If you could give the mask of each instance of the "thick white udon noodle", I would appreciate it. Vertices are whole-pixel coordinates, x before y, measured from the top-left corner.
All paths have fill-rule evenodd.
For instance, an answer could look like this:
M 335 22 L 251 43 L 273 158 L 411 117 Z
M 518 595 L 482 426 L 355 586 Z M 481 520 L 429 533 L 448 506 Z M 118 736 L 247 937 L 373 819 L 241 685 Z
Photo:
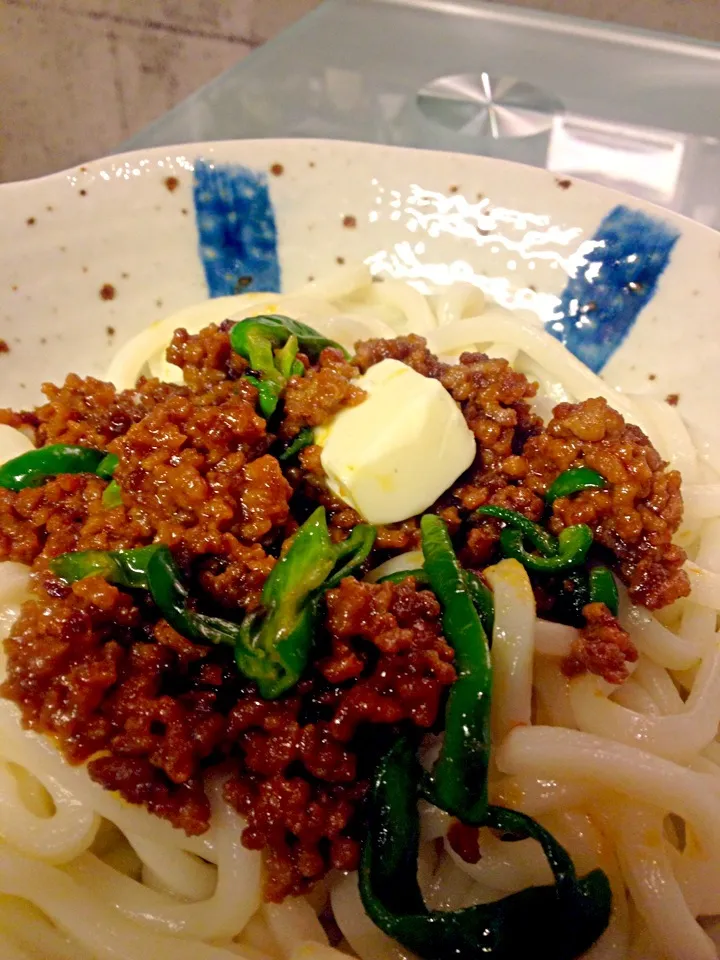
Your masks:
M 504 357 L 541 383 L 537 409 L 546 419 L 555 402 L 601 395 L 647 433 L 668 461 L 683 471 L 686 519 L 678 539 L 690 552 L 693 595 L 656 617 L 622 599 L 621 617 L 641 653 L 632 677 L 618 689 L 591 675 L 568 681 L 559 668 L 576 631 L 537 619 L 526 573 L 513 561 L 504 561 L 488 572 L 497 599 L 492 654 L 495 669 L 493 799 L 535 815 L 570 850 L 580 872 L 601 865 L 612 879 L 614 907 L 610 928 L 587 955 L 594 960 L 707 960 L 718 957 L 720 898 L 720 650 L 716 619 L 720 610 L 720 480 L 698 456 L 678 412 L 660 402 L 618 394 L 533 323 L 486 304 L 477 289 L 459 284 L 430 299 L 398 280 L 373 285 L 367 268 L 346 268 L 291 295 L 249 294 L 214 302 L 146 330 L 118 352 L 108 375 L 120 387 L 132 387 L 141 371 L 176 380 L 179 372 L 162 357 L 174 327 L 185 324 L 193 333 L 212 321 L 276 311 L 302 320 L 351 348 L 357 339 L 417 332 L 427 337 L 431 349 L 450 360 L 469 347 Z M 275 905 L 261 904 L 261 859 L 240 844 L 241 818 L 224 803 L 218 779 L 207 782 L 213 808 L 211 831 L 193 839 L 92 783 L 84 769 L 68 767 L 48 740 L 22 730 L 13 704 L 0 700 L 0 957 L 20 960 L 159 960 L 170 956 L 177 960 L 332 960 L 348 954 L 330 947 L 317 915 L 329 900 L 348 949 L 366 960 L 402 960 L 410 955 L 376 929 L 363 912 L 355 875 L 329 877 L 311 896 Z M 529 840 L 507 845 L 481 830 L 482 859 L 473 866 L 462 861 L 446 843 L 439 857 L 435 840 L 446 835 L 448 816 L 423 804 L 419 874 L 429 906 L 446 910 L 490 900 L 552 878 L 538 846 Z M 10 562 L 0 565 L 0 634 L 5 637 L 28 591 L 28 569 Z M 0 462 L 18 454 L 25 440 L 6 427 L 0 431 Z M 418 566 L 417 553 L 389 561 L 391 570 Z

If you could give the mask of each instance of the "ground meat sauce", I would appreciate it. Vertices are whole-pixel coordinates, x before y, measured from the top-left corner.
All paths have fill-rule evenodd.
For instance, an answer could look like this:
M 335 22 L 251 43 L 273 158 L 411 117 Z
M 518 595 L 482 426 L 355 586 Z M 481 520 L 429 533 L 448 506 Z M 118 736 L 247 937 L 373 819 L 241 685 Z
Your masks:
M 339 541 L 362 519 L 328 489 L 317 445 L 307 446 L 293 461 L 281 462 L 276 455 L 300 430 L 327 422 L 338 410 L 364 400 L 353 378 L 388 356 L 440 381 L 457 402 L 479 443 L 475 463 L 433 507 L 447 522 L 464 564 L 478 571 L 498 558 L 499 523 L 474 514 L 481 504 L 500 504 L 540 521 L 547 488 L 560 472 L 583 463 L 606 476 L 608 488 L 555 501 L 550 523 L 554 533 L 575 522 L 588 523 L 636 601 L 654 609 L 688 593 L 682 551 L 671 543 L 681 517 L 680 477 L 666 468 L 643 434 L 599 400 L 559 405 L 546 429 L 530 408 L 536 387 L 504 361 L 466 352 L 457 365 L 441 363 L 418 336 L 361 342 L 351 363 L 338 350 L 326 349 L 315 364 L 299 354 L 306 374 L 290 379 L 274 434 L 257 411 L 257 391 L 244 377 L 248 364 L 231 350 L 227 323 L 193 335 L 177 330 L 167 358 L 183 370 L 182 386 L 141 378 L 135 389 L 118 392 L 106 382 L 70 375 L 62 386 L 45 385 L 46 403 L 31 412 L 0 411 L 0 420 L 31 435 L 37 445 L 72 442 L 117 454 L 122 504 L 108 509 L 101 500 L 108 481 L 89 475 L 63 475 L 17 493 L 0 488 L 0 557 L 33 565 L 34 598 L 26 603 L 6 645 L 9 672 L 1 693 L 19 704 L 27 726 L 51 734 L 71 762 L 85 762 L 94 780 L 194 835 L 209 827 L 210 807 L 202 780 L 210 768 L 224 771 L 226 799 L 247 819 L 242 842 L 266 853 L 266 895 L 271 901 L 306 891 L 330 868 L 351 869 L 357 865 L 363 800 L 377 747 L 403 723 L 425 730 L 436 728 L 455 672 L 452 651 L 442 634 L 440 607 L 434 595 L 409 578 L 399 584 L 372 585 L 350 576 L 327 594 L 313 661 L 297 686 L 276 700 L 266 702 L 238 672 L 230 649 L 190 643 L 162 620 L 148 597 L 91 577 L 68 586 L 49 573 L 48 560 L 69 550 L 124 549 L 159 542 L 169 544 L 186 580 L 212 612 L 257 610 L 263 584 L 292 534 L 318 503 L 326 508 L 331 536 Z M 563 668 L 567 674 L 590 670 L 617 682 L 637 655 L 628 636 L 604 606 L 592 603 L 584 609 L 585 626 Z M 379 528 L 369 566 L 419 545 L 419 523 L 416 518 Z M 470 857 L 475 847 L 458 833 L 457 842 Z M 542 600 L 552 616 L 552 590 Z
M 603 603 L 593 603 L 585 606 L 582 611 L 586 624 L 579 632 L 578 638 L 573 642 L 570 655 L 564 660 L 562 667 L 564 675 L 571 677 L 588 671 L 599 675 L 609 682 L 615 684 L 621 683 L 629 676 L 628 664 L 636 662 L 638 658 L 638 653 L 628 634 Z

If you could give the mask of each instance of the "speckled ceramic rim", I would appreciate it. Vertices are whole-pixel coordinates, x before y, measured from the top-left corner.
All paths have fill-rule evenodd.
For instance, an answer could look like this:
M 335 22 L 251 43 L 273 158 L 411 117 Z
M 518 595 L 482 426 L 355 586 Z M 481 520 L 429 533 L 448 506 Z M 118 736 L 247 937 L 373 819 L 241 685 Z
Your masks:
M 116 345 L 149 323 L 208 294 L 206 264 L 198 253 L 205 211 L 196 205 L 194 171 L 199 159 L 253 176 L 266 189 L 277 235 L 277 264 L 285 290 L 333 268 L 337 261 L 369 260 L 375 270 L 415 281 L 426 289 L 455 280 L 470 280 L 506 306 L 527 311 L 547 323 L 572 321 L 573 299 L 580 310 L 602 297 L 603 313 L 614 321 L 599 325 L 588 360 L 619 388 L 659 395 L 680 394 L 680 409 L 689 419 L 707 421 L 720 400 L 716 372 L 720 359 L 714 319 L 720 296 L 720 236 L 708 228 L 613 190 L 496 159 L 336 141 L 268 140 L 192 144 L 136 152 L 100 160 L 49 177 L 0 187 L 1 217 L 0 335 L 8 344 L 0 402 L 30 403 L 41 379 L 61 379 L 68 369 L 101 375 Z M 599 240 L 611 259 L 626 261 L 621 284 L 604 285 Z M 633 255 L 654 267 L 644 281 L 627 268 Z M 252 210 L 244 214 L 243 230 L 252 232 L 262 219 Z M 616 300 L 633 283 L 633 298 Z M 583 337 L 572 348 L 582 356 Z

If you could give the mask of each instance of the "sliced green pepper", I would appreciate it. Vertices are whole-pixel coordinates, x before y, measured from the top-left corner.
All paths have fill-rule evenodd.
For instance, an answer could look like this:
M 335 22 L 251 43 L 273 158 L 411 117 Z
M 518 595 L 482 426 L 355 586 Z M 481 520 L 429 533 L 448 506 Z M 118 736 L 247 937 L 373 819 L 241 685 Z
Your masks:
M 290 376 L 304 373 L 303 364 L 296 359 L 298 350 L 302 349 L 311 359 L 316 359 L 325 347 L 332 347 L 341 350 L 346 357 L 348 353 L 337 343 L 324 337 L 309 326 L 287 317 L 276 315 L 262 315 L 244 319 L 235 324 L 230 333 L 230 342 L 233 350 L 248 361 L 252 369 L 260 378 L 251 375 L 246 378 L 258 388 L 260 408 L 265 417 L 269 418 L 276 408 L 281 394 Z
M 519 532 L 529 541 L 538 552 L 547 557 L 554 556 L 558 551 L 557 539 L 539 525 L 516 511 L 504 507 L 488 505 L 478 508 L 477 513 L 481 515 L 498 519 Z
M 37 487 L 51 477 L 63 474 L 96 473 L 106 456 L 102 451 L 74 445 L 55 444 L 31 450 L 4 463 L 0 468 L 0 487 L 16 491 L 31 487 Z
M 111 509 L 123 504 L 121 487 L 116 480 L 111 480 L 111 481 L 103 492 L 101 500 L 104 507 Z
M 491 740 L 490 717 L 492 674 L 488 640 L 469 590 L 465 574 L 456 557 L 446 525 L 442 519 L 433 514 L 426 514 L 420 519 L 425 571 L 443 609 L 443 633 L 454 650 L 457 676 L 449 694 L 445 717 L 445 736 L 441 752 L 432 774 L 431 796 L 435 804 L 468 824 L 481 823 L 487 811 L 487 775 Z
M 545 574 L 560 573 L 578 567 L 584 563 L 593 541 L 592 530 L 585 523 L 565 528 L 559 535 L 557 553 L 552 556 L 539 556 L 526 551 L 523 542 L 523 533 L 508 526 L 500 532 L 500 546 L 504 555 L 517 560 L 529 571 Z
M 100 462 L 96 470 L 97 475 L 103 478 L 108 479 L 112 478 L 116 469 L 119 464 L 119 457 L 114 454 L 106 454 Z
M 416 581 L 418 586 L 424 587 L 429 586 L 430 582 L 426 572 L 423 568 L 399 571 L 385 575 L 376 581 L 379 584 L 389 582 L 397 584 L 412 576 Z
M 241 626 L 241 637 L 236 649 L 236 660 L 241 671 L 256 681 L 262 697 L 275 698 L 296 683 L 307 662 L 317 621 L 320 596 L 361 565 L 370 553 L 376 534 L 375 527 L 359 524 L 345 541 L 335 544 L 330 540 L 324 508 L 317 509 L 296 533 L 287 552 L 276 564 L 265 583 L 262 594 L 262 613 L 247 617 Z
M 562 590 L 558 595 L 553 610 L 553 618 L 579 628 L 585 624 L 583 609 L 590 601 L 589 581 L 586 569 L 577 569 L 570 572 L 563 577 Z
M 548 505 L 552 505 L 557 498 L 568 497 L 578 492 L 589 489 L 601 489 L 607 487 L 607 481 L 598 472 L 587 467 L 580 467 L 572 468 L 560 474 L 551 485 L 545 496 Z
M 276 409 L 284 383 L 279 383 L 274 380 L 269 379 L 265 380 L 260 380 L 256 377 L 251 375 L 246 375 L 244 379 L 256 388 L 258 392 L 258 402 L 261 412 L 267 420 Z
M 396 741 L 377 766 L 370 795 L 368 830 L 363 844 L 359 877 L 360 893 L 366 913 L 381 930 L 425 960 L 517 960 L 528 957 L 551 957 L 555 960 L 575 960 L 596 941 L 608 924 L 611 910 L 611 891 L 606 875 L 598 869 L 579 879 L 569 856 L 547 831 L 525 814 L 489 806 L 483 823 L 519 838 L 531 837 L 541 843 L 555 878 L 554 885 L 528 888 L 497 901 L 452 912 L 427 910 L 417 880 L 417 861 L 419 845 L 418 790 L 420 771 L 411 739 L 404 737 Z
M 148 564 L 151 557 L 160 549 L 162 545 L 154 544 L 145 547 L 122 551 L 102 551 L 94 550 L 63 554 L 49 561 L 49 567 L 56 576 L 68 583 L 72 583 L 90 576 L 101 576 L 110 583 L 127 588 L 149 590 L 148 573 Z
M 284 346 L 290 337 L 295 337 L 297 341 L 296 352 L 300 349 L 315 361 L 326 347 L 332 347 L 339 350 L 347 357 L 347 351 L 338 343 L 325 337 L 309 326 L 299 321 L 280 315 L 260 315 L 241 320 L 233 326 L 230 335 L 231 346 L 237 353 L 246 358 L 254 369 L 264 372 L 269 359 L 267 350 Z
M 470 570 L 463 570 L 466 585 L 471 598 L 480 617 L 481 622 L 489 642 L 491 642 L 494 625 L 494 600 L 492 591 L 481 578 Z
M 613 616 L 617 616 L 619 605 L 619 597 L 616 583 L 612 574 L 608 568 L 603 566 L 596 566 L 589 573 L 589 603 L 602 603 L 609 609 Z
M 314 443 L 314 432 L 311 428 L 307 428 L 300 431 L 289 445 L 277 458 L 281 461 L 286 461 L 291 459 L 299 453 L 304 448 Z

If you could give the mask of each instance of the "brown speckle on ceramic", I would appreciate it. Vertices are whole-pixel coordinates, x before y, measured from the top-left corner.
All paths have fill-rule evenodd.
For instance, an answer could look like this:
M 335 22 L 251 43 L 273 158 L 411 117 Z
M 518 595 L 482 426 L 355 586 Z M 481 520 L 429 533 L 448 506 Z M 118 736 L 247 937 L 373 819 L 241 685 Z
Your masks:
M 122 272 L 121 274 L 121 278 L 124 279 L 129 279 L 130 274 L 127 272 Z
M 110 301 L 115 299 L 116 295 L 116 290 L 114 286 L 110 283 L 106 283 L 101 287 L 99 292 L 100 298 L 104 301 Z
M 677 393 L 672 393 L 667 395 L 665 399 L 667 404 L 674 407 L 678 405 L 681 396 Z
M 36 221 L 36 217 L 28 217 L 26 221 L 27 226 L 31 226 L 35 225 Z
M 459 188 L 458 185 L 453 185 L 449 186 L 448 190 L 450 194 L 454 194 L 458 192 Z
M 157 308 L 162 308 L 163 304 L 163 300 L 160 298 L 158 298 L 155 302 Z
M 648 380 L 651 381 L 655 381 L 657 377 L 656 378 L 656 374 L 652 373 L 651 373 L 649 374 L 648 375 Z
M 314 275 L 308 275 L 307 280 L 309 282 L 313 282 L 315 279 Z
M 54 209 L 52 205 L 46 205 L 46 211 L 49 212 L 53 212 Z
M 83 273 L 87 273 L 88 271 L 88 267 L 86 266 L 82 266 L 82 268 L 81 268 Z
M 84 173 L 87 172 L 87 167 L 85 166 L 80 166 L 79 169 L 79 171 Z
M 83 197 L 87 196 L 87 190 L 83 188 L 79 190 L 79 195 Z
M 336 258 L 336 262 L 340 265 L 346 264 L 345 263 L 345 258 L 341 256 L 337 256 Z
M 114 327 L 110 325 L 109 324 L 106 328 L 106 332 L 109 337 L 111 337 L 115 335 L 116 331 Z
M 352 229 L 357 226 L 357 218 L 353 215 L 345 215 L 342 222 L 344 228 Z
M 560 189 L 564 190 L 568 190 L 572 185 L 572 181 L 569 179 L 556 179 L 556 184 Z
M 188 216 L 189 212 L 187 208 L 182 208 L 181 211 L 182 215 Z
M 273 163 L 270 168 L 270 173 L 275 176 L 281 176 L 284 172 L 284 166 L 279 163 Z
M 6 340 L 0 338 L 0 354 L 10 353 L 10 348 Z
M 314 161 L 309 161 L 309 162 L 308 166 L 311 168 L 315 168 L 316 165 Z
M 46 345 L 47 343 L 47 338 L 45 337 L 41 337 L 39 341 L 40 344 L 42 345 Z
M 179 179 L 174 176 L 169 176 L 164 179 L 164 184 L 167 190 L 172 193 L 179 187 L 180 183 Z
M 236 291 L 241 292 L 249 286 L 252 282 L 252 276 L 248 275 L 243 275 L 238 278 L 236 284 Z
M 15 293 L 19 289 L 17 285 L 13 284 L 12 286 L 11 284 L 11 291 Z

